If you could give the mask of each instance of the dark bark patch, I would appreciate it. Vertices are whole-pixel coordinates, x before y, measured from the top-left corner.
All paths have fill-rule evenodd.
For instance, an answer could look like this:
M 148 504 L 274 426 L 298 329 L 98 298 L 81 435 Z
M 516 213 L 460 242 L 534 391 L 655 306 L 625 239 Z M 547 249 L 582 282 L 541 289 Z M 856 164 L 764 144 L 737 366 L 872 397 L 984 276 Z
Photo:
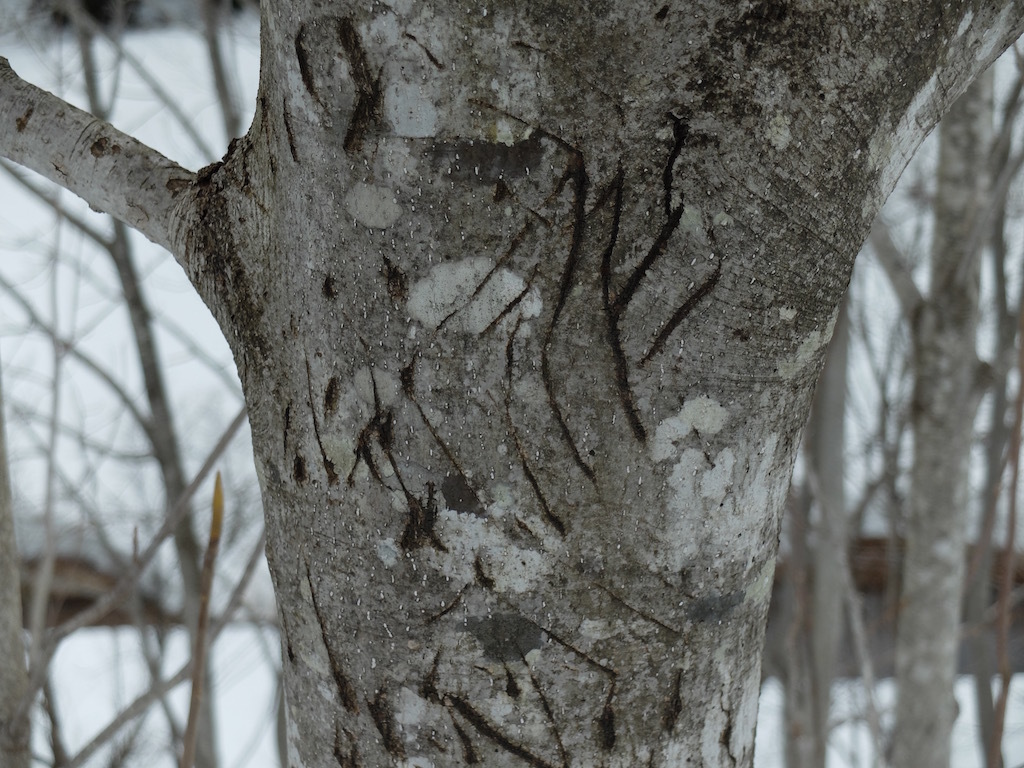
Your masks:
M 391 298 L 396 302 L 404 302 L 408 296 L 408 290 L 407 279 L 404 273 L 386 256 L 383 256 L 384 264 L 382 270 L 383 275 L 385 278 L 388 292 Z
M 333 414 L 337 410 L 340 394 L 340 385 L 337 377 L 332 376 L 329 380 L 324 395 L 324 410 L 327 415 Z
M 334 299 L 339 295 L 335 278 L 328 274 L 324 279 L 322 287 L 322 293 L 325 298 Z
M 29 106 L 25 112 L 20 116 L 15 118 L 16 130 L 20 133 L 25 130 L 34 111 L 34 107 Z
M 299 66 L 300 76 L 306 90 L 313 99 L 318 103 L 320 103 L 319 97 L 316 91 L 313 75 L 312 67 L 309 60 L 309 55 L 306 44 L 307 24 L 302 24 L 294 40 L 294 48 Z
M 655 15 L 655 19 L 659 21 L 664 21 L 668 15 L 669 9 L 669 5 L 664 5 L 657 11 Z
M 672 685 L 671 692 L 663 713 L 662 724 L 665 731 L 671 733 L 682 711 L 681 689 L 682 681 L 682 671 L 678 670 Z
M 447 507 L 454 511 L 474 514 L 480 516 L 484 514 L 483 506 L 478 496 L 462 473 L 447 476 L 442 483 L 441 488 Z
M 296 483 L 303 484 L 308 481 L 308 473 L 305 460 L 301 455 L 297 454 L 294 458 L 292 476 Z
M 514 699 L 518 698 L 521 694 L 521 689 L 510 669 L 506 665 L 505 669 L 506 675 L 506 685 L 505 689 L 507 694 Z
M 616 742 L 615 723 L 615 717 L 609 696 L 597 721 L 600 744 L 603 750 L 610 751 L 613 749 Z
M 431 545 L 442 551 L 448 550 L 439 539 L 435 530 L 436 523 L 439 512 L 433 483 L 427 483 L 427 498 L 425 502 L 412 493 L 407 493 L 408 519 L 400 543 L 401 548 L 407 552 L 424 546 Z
M 367 704 L 368 709 L 375 726 L 382 739 L 387 752 L 397 758 L 405 758 L 404 746 L 399 735 L 399 731 L 391 709 L 386 690 L 380 689 L 372 700 L 368 699 Z
M 464 139 L 435 143 L 430 150 L 434 169 L 449 174 L 453 180 L 470 181 L 488 185 L 502 184 L 503 188 L 508 180 L 526 176 L 529 169 L 540 167 L 543 158 L 544 148 L 540 135 L 536 133 L 530 137 L 510 145 L 499 142 Z
M 364 768 L 358 747 L 358 742 L 352 733 L 343 729 L 335 722 L 335 735 L 333 747 L 333 755 L 340 768 Z
M 691 620 L 701 622 L 726 620 L 735 608 L 741 604 L 745 596 L 745 591 L 739 590 L 732 592 L 702 597 L 695 600 L 688 606 L 687 615 Z
M 121 145 L 111 141 L 106 137 L 100 137 L 91 144 L 90 149 L 90 153 L 97 158 L 107 155 L 119 155 L 122 150 Z
M 513 661 L 521 661 L 529 652 L 542 646 L 543 642 L 543 633 L 539 626 L 521 615 L 506 613 L 481 618 L 473 617 L 467 619 L 466 626 L 468 630 L 481 644 L 486 654 L 493 659 L 504 662 Z

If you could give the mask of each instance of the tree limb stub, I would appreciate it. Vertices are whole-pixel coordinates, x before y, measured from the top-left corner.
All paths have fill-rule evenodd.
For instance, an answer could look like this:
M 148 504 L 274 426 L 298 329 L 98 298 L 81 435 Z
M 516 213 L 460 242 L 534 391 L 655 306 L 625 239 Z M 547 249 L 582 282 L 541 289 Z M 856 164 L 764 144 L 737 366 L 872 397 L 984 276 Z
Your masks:
M 171 248 L 171 223 L 175 216 L 175 200 L 190 186 L 195 175 L 144 144 L 52 94 L 28 83 L 17 76 L 5 58 L 0 57 L 0 153 L 80 196 L 94 209 L 111 214 L 165 248 Z

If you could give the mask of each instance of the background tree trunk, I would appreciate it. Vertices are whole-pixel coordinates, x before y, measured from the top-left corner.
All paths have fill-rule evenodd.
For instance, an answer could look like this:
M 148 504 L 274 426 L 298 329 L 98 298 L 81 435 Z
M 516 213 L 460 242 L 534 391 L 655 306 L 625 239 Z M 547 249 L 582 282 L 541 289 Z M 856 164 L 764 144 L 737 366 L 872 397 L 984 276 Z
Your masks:
M 992 78 L 986 73 L 960 98 L 940 125 L 939 171 L 928 297 L 920 303 L 912 320 L 915 388 L 911 415 L 914 438 L 914 459 L 896 651 L 899 699 L 893 736 L 893 765 L 897 768 L 924 765 L 949 765 L 950 736 L 956 708 L 953 688 L 960 642 L 961 601 L 964 587 L 966 530 L 968 522 L 967 469 L 972 445 L 974 414 L 980 394 L 977 378 L 976 336 L 980 255 L 967 250 L 979 214 L 985 211 L 989 182 L 985 169 L 992 136 Z

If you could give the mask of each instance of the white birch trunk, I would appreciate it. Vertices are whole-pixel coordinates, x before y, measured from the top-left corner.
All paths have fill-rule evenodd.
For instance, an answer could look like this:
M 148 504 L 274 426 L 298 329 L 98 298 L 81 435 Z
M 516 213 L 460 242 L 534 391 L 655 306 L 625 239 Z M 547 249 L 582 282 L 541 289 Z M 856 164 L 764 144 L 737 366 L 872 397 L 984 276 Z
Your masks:
M 929 292 L 913 317 L 914 369 L 915 385 L 911 416 L 914 436 L 914 458 L 896 650 L 896 667 L 899 697 L 893 740 L 893 767 L 949 766 L 951 733 L 956 707 L 953 690 L 960 639 L 961 598 L 964 590 L 966 531 L 968 520 L 967 474 L 972 443 L 974 414 L 978 400 L 976 342 L 980 256 L 966 254 L 976 221 L 985 209 L 989 182 L 986 170 L 992 131 L 992 85 L 990 73 L 978 81 L 960 98 L 940 125 L 940 153 Z

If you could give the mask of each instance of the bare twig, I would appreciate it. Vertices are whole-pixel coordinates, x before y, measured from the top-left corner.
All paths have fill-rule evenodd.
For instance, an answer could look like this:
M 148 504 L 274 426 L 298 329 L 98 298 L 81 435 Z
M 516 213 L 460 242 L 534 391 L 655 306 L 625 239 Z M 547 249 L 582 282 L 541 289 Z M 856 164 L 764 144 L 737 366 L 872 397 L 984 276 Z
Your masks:
M 192 687 L 188 719 L 183 741 L 181 768 L 193 768 L 198 731 L 199 715 L 203 697 L 203 683 L 207 646 L 207 628 L 209 616 L 209 605 L 216 559 L 219 548 L 223 519 L 223 489 L 219 471 L 215 479 L 209 540 L 203 564 L 198 621 L 194 638 L 192 668 Z

